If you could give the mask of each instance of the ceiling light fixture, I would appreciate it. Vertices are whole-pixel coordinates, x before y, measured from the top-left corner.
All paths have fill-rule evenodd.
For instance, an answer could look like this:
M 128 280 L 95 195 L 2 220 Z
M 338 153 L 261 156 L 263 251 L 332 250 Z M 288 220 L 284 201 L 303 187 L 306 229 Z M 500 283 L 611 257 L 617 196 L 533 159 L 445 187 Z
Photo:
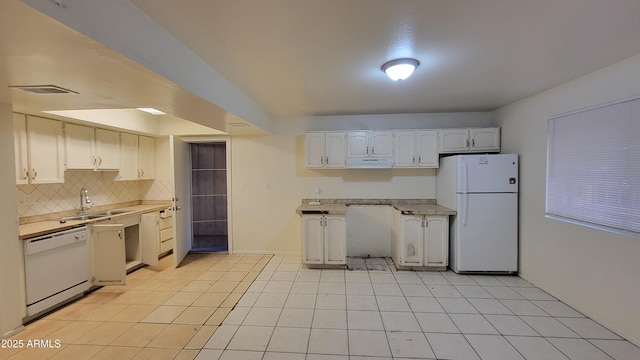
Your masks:
M 407 79 L 414 71 L 418 67 L 420 63 L 418 60 L 411 58 L 401 58 L 389 61 L 382 65 L 381 70 L 391 79 L 395 81 Z
M 149 113 L 153 115 L 165 115 L 166 113 L 162 111 L 158 110 L 154 108 L 135 108 L 138 110 Z

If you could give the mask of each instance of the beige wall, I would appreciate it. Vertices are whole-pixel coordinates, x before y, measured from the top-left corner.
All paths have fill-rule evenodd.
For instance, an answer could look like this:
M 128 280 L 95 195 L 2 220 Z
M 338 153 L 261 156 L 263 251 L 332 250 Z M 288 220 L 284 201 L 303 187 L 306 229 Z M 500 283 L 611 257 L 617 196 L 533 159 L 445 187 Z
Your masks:
M 303 132 L 313 130 L 321 131 L 342 130 L 422 129 L 453 127 L 495 125 L 490 113 L 448 113 L 439 114 L 313 117 L 282 120 L 276 134 L 270 136 L 252 137 L 233 137 L 231 141 L 232 190 L 231 194 L 232 218 L 232 244 L 234 252 L 299 253 L 301 248 L 300 235 L 300 219 L 294 210 L 304 198 L 436 198 L 435 169 L 362 169 L 340 170 L 306 170 L 303 165 Z M 318 187 L 322 193 L 314 193 Z
M 18 212 L 17 207 L 14 166 L 7 166 L 4 171 L 0 172 L 0 198 L 3 202 L 2 211 L 0 218 L 0 264 L 0 337 L 4 338 L 14 330 L 22 327 L 21 319 L 26 315 L 22 272 L 18 270 L 23 267 L 21 243 L 18 239 Z M 0 156 L 3 164 L 12 164 L 14 160 L 12 108 L 10 104 L 0 103 Z
M 502 129 L 502 151 L 520 153 L 520 272 L 523 277 L 640 346 L 640 281 L 637 276 L 640 272 L 640 239 L 615 234 L 545 218 L 545 188 L 547 120 L 554 115 L 599 104 L 640 95 L 640 55 L 638 55 L 562 85 L 498 110 L 494 113 Z

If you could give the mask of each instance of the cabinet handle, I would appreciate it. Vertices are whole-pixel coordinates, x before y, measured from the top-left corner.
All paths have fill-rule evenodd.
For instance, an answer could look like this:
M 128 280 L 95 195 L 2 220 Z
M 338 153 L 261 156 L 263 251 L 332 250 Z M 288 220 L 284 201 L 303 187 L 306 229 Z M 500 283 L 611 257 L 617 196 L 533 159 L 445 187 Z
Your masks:
M 369 154 L 368 144 L 366 147 L 366 154 Z
M 94 165 L 96 165 L 97 161 L 96 157 L 94 155 L 92 163 Z
M 321 164 L 324 164 L 324 158 L 325 157 L 321 156 Z
M 325 158 L 325 164 L 328 165 L 329 164 L 329 160 L 327 155 Z
M 118 231 L 118 236 L 121 240 L 122 238 L 122 231 Z
M 28 169 L 24 168 L 26 169 L 23 169 L 23 170 L 25 174 L 24 178 L 22 179 L 27 180 L 29 177 L 29 173 Z
M 102 160 L 101 157 L 98 157 L 99 161 L 98 165 L 101 165 L 102 164 Z
M 375 154 L 375 149 L 372 145 L 372 154 Z
M 412 158 L 412 163 L 416 164 L 415 163 L 415 154 Z
M 468 149 L 469 145 L 469 141 L 467 138 L 466 142 L 466 146 Z
M 419 165 L 421 162 L 421 155 L 419 155 L 418 160 Z
M 476 140 L 472 139 L 472 147 L 475 147 L 475 141 Z
M 36 168 L 32 169 L 33 177 L 32 175 L 32 180 L 35 180 L 37 176 L 37 171 L 34 169 Z
M 141 177 L 144 177 L 144 169 L 141 169 Z

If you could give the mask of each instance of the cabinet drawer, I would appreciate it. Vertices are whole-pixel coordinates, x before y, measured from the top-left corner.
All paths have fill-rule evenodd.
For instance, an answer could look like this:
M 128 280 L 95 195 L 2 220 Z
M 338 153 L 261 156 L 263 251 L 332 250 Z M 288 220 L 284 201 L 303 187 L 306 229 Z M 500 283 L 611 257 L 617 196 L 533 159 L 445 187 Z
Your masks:
M 159 229 L 162 229 L 171 228 L 173 224 L 172 216 L 167 218 L 160 218 L 158 223 L 159 227 Z
M 169 239 L 173 238 L 173 229 L 171 228 L 166 228 L 168 229 L 164 229 L 160 230 L 160 239 L 161 241 L 165 241 Z
M 161 242 L 160 247 L 160 253 L 163 253 L 173 249 L 174 244 L 174 240 L 173 239 L 169 239 L 169 240 Z

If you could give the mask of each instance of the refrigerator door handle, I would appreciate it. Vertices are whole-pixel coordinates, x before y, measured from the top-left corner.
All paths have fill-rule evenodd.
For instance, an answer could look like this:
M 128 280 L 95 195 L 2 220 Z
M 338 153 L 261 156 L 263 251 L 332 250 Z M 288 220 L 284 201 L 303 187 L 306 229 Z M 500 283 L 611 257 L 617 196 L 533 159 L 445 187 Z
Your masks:
M 464 193 L 462 197 L 462 202 L 460 210 L 461 210 L 461 214 L 460 214 L 462 221 L 462 225 L 465 226 L 467 225 L 467 219 L 468 213 L 467 209 L 468 205 L 468 198 L 469 194 L 468 193 Z
M 466 194 L 467 192 L 468 194 L 468 167 L 466 161 L 463 159 L 461 159 L 461 178 L 463 189 L 462 187 L 462 192 Z

